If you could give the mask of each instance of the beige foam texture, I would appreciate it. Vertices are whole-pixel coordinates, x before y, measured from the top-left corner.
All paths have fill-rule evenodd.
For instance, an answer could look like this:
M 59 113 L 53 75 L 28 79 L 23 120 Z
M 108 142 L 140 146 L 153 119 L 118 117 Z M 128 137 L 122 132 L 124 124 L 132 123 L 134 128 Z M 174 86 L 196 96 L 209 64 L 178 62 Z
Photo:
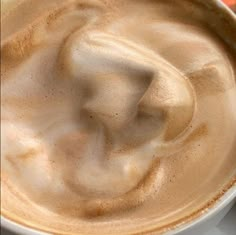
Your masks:
M 2 209 L 3 215 L 24 224 L 56 233 L 71 234 L 121 234 L 132 233 L 153 229 L 153 225 L 160 229 L 197 211 L 218 195 L 227 183 L 232 181 L 236 167 L 236 117 L 235 52 L 232 46 L 235 30 L 228 22 L 228 32 L 214 31 L 223 24 L 220 18 L 211 25 L 211 15 L 198 3 L 184 1 L 177 3 L 170 1 L 56 1 L 26 1 L 18 2 L 18 6 L 3 5 L 2 26 L 1 60 L 2 98 L 1 130 L 2 142 L 1 156 L 2 166 Z M 222 33 L 227 34 L 227 43 L 222 40 Z

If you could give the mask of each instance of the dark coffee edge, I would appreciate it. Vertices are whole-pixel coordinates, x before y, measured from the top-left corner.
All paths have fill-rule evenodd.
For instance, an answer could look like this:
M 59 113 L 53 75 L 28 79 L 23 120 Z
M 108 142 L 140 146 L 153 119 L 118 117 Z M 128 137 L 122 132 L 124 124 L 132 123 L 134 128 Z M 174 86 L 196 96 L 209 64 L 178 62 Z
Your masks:
M 236 46 L 234 42 L 234 41 L 236 34 L 236 14 L 224 3 L 220 0 L 210 0 L 206 1 L 198 0 L 193 0 L 193 2 L 195 2 L 203 6 L 203 8 L 206 8 L 210 11 L 208 12 L 214 15 L 214 17 L 209 17 L 214 20 L 212 22 L 209 18 L 208 24 L 215 32 L 229 47 L 233 49 L 236 54 Z M 218 22 L 221 23 L 221 27 L 216 27 L 216 29 L 213 25 L 215 24 L 215 19 L 218 19 Z M 229 37 L 229 40 L 225 39 Z

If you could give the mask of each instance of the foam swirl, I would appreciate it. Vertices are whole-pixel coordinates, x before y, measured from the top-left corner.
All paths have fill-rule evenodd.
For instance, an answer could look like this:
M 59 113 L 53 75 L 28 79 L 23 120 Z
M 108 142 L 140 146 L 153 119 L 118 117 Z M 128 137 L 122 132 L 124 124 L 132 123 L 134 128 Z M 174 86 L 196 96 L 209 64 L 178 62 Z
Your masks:
M 196 13 L 187 25 L 185 18 L 190 15 L 187 1 L 180 4 L 158 2 L 130 1 L 122 2 L 66 0 L 68 1 L 42 1 L 36 10 L 28 11 L 26 6 L 35 1 L 23 1 L 16 10 L 10 11 L 3 19 L 3 30 L 1 50 L 2 56 L 2 135 L 3 181 L 20 191 L 34 203 L 62 215 L 68 215 L 80 218 L 89 218 L 102 215 L 111 215 L 139 207 L 143 208 L 158 195 L 159 190 L 169 184 L 170 175 L 181 173 L 179 165 L 188 164 L 199 169 L 202 181 L 206 175 L 206 168 L 199 168 L 204 158 L 216 145 L 227 147 L 224 155 L 234 166 L 231 150 L 235 143 L 236 137 L 230 130 L 236 126 L 235 102 L 236 94 L 233 55 L 228 52 L 225 45 L 198 19 L 200 10 L 196 7 Z M 200 182 L 195 179 L 190 183 L 180 175 L 176 186 L 186 185 L 190 192 Z M 217 154 L 214 150 L 206 165 L 212 164 L 213 158 L 223 153 L 220 146 Z M 26 10 L 28 16 L 15 23 Z M 212 176 L 219 168 L 220 162 L 212 171 Z M 191 160 L 183 158 L 187 152 Z M 169 193 L 173 193 L 177 188 L 169 189 Z M 173 165 L 173 158 L 180 162 Z M 218 105 L 218 109 L 212 109 L 212 105 Z M 222 112 L 226 116 L 218 116 Z M 228 166 L 224 165 L 232 173 Z

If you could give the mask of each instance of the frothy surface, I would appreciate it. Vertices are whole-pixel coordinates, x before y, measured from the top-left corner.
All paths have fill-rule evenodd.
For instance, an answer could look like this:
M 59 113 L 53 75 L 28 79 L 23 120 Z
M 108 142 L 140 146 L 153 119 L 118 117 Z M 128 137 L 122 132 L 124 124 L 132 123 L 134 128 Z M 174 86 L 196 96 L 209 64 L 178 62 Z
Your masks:
M 4 12 L 2 19 L 1 69 L 2 75 L 2 112 L 1 116 L 2 130 L 2 210 L 8 216 L 19 221 L 26 221 L 30 225 L 53 231 L 67 232 L 105 234 L 142 231 L 154 225 L 160 227 L 193 213 L 213 198 L 236 173 L 236 112 L 235 53 L 232 40 L 236 37 L 235 24 L 231 18 L 231 24 L 220 19 L 214 19 L 213 25 L 214 8 L 209 11 L 197 1 L 189 2 L 127 0 L 111 1 L 101 0 L 93 1 L 71 0 L 31 1 L 27 0 L 19 3 L 16 7 Z M 227 36 L 227 43 L 221 39 L 222 34 Z M 225 31 L 224 23 L 229 27 Z

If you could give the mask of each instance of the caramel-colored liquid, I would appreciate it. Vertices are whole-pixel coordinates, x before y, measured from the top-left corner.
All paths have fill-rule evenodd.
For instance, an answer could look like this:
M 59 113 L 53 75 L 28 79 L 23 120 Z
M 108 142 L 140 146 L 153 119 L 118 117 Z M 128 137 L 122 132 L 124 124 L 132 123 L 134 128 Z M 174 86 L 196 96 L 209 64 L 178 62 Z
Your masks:
M 38 229 L 60 234 L 132 234 L 154 229 L 161 232 L 170 225 L 195 213 L 215 199 L 227 185 L 232 184 L 236 173 L 236 107 L 235 56 L 236 21 L 234 16 L 220 11 L 211 0 L 206 6 L 201 1 L 141 0 L 40 0 L 18 1 L 17 6 L 4 8 L 2 15 L 1 56 L 2 106 L 1 120 L 2 154 L 2 214 L 8 218 Z M 221 17 L 214 18 L 221 13 Z

